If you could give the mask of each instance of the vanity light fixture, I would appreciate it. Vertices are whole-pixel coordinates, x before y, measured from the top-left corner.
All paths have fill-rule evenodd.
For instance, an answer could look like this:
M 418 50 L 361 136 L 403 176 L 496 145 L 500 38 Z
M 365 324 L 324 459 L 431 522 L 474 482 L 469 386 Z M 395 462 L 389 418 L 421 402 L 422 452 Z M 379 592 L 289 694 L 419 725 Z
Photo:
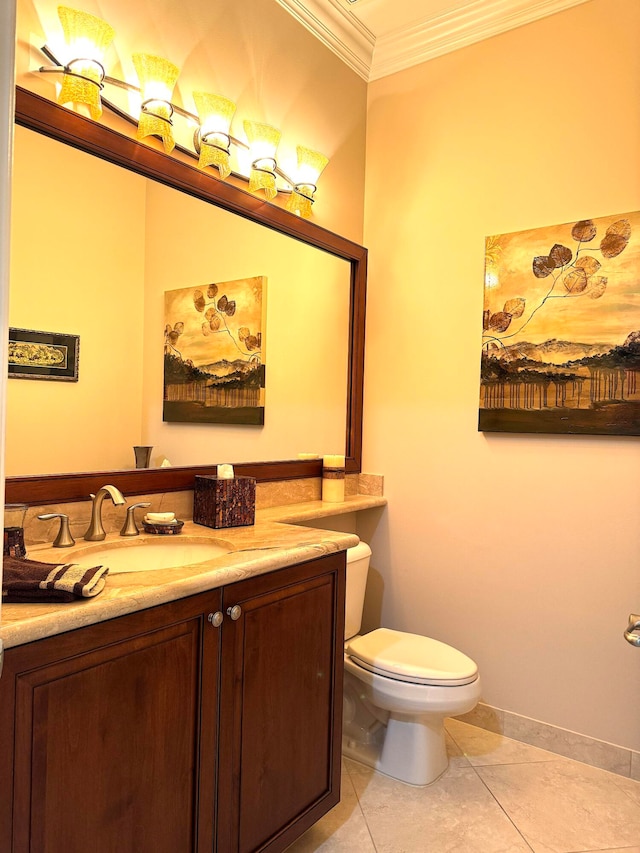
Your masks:
M 46 45 L 40 50 L 52 64 L 40 67 L 40 72 L 63 73 L 61 92 L 57 99 L 60 104 L 81 104 L 87 106 L 93 121 L 100 118 L 103 106 L 113 111 L 121 118 L 137 126 L 136 139 L 142 140 L 152 136 L 160 138 L 167 155 L 175 148 L 193 158 L 193 150 L 175 143 L 172 121 L 176 115 L 197 126 L 192 140 L 200 168 L 215 167 L 221 179 L 232 176 L 247 181 L 250 192 L 261 193 L 269 200 L 275 198 L 279 190 L 290 195 L 286 209 L 302 217 L 310 217 L 318 177 L 329 161 L 324 155 L 302 146 L 297 147 L 298 162 L 296 180 L 289 177 L 277 164 L 276 153 L 282 132 L 268 124 L 247 120 L 243 124 L 248 143 L 231 136 L 231 123 L 237 106 L 224 96 L 194 91 L 193 96 L 198 116 L 171 102 L 180 70 L 169 60 L 146 53 L 133 54 L 132 59 L 140 86 L 106 75 L 103 63 L 104 54 L 114 38 L 114 29 L 104 21 L 85 12 L 62 6 L 58 10 L 70 59 L 63 65 Z M 116 105 L 101 94 L 105 84 L 137 93 L 141 100 L 140 116 L 136 119 L 129 110 Z M 250 170 L 248 175 L 232 170 L 230 155 L 232 146 L 249 152 Z M 283 180 L 278 186 L 277 177 Z
M 281 136 L 281 132 L 268 124 L 245 120 L 244 127 L 249 145 L 251 161 L 251 169 L 249 179 L 249 190 L 254 193 L 262 190 L 267 199 L 271 200 L 277 195 L 276 178 L 276 171 L 277 163 L 275 158 L 276 152 Z
M 231 175 L 230 158 L 230 124 L 236 109 L 235 103 L 221 96 L 202 92 L 194 92 L 193 97 L 200 120 L 200 124 L 194 134 L 194 146 L 199 154 L 199 167 L 203 169 L 210 165 L 215 166 L 218 170 L 221 180 Z
M 157 136 L 162 140 L 165 151 L 169 154 L 175 146 L 172 122 L 173 109 L 171 98 L 180 70 L 171 62 L 160 57 L 148 54 L 137 53 L 132 55 L 132 60 L 139 79 L 142 97 L 141 113 L 138 124 L 137 137 L 140 140 L 148 136 Z
M 287 210 L 305 218 L 311 216 L 311 206 L 314 200 L 314 195 L 318 178 L 329 161 L 328 157 L 321 153 L 302 146 L 297 146 L 298 169 L 294 186 L 286 206 Z
M 115 32 L 109 24 L 93 15 L 60 5 L 58 12 L 70 58 L 64 67 L 62 86 L 58 98 L 60 104 L 76 103 L 88 106 L 91 118 L 96 121 L 102 115 L 101 92 L 105 75 L 103 61 L 105 52 L 113 40 Z

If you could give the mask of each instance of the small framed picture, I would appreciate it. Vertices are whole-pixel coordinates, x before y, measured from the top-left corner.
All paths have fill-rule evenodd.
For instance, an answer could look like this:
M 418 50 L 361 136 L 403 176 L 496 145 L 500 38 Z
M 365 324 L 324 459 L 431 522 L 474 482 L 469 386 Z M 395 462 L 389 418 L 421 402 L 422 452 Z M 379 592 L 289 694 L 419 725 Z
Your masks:
M 8 371 L 9 378 L 13 378 L 70 381 L 78 381 L 79 353 L 79 336 L 54 332 L 47 332 L 13 328 L 9 328 Z

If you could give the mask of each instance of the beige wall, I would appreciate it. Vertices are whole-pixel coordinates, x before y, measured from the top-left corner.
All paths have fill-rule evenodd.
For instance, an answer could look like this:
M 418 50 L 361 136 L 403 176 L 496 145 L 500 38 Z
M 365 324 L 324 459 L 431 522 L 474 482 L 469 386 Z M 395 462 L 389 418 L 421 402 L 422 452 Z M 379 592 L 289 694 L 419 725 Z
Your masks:
M 350 265 L 342 259 L 153 182 L 148 182 L 146 233 L 146 273 L 143 423 L 142 440 L 179 465 L 295 458 L 299 452 L 343 453 L 345 444 L 349 326 Z M 219 297 L 225 290 L 223 283 L 256 276 L 265 276 L 265 420 L 264 427 L 163 423 L 162 418 L 164 291 L 202 287 L 211 282 L 219 283 Z M 228 320 L 232 331 L 243 324 L 238 315 Z M 182 317 L 185 322 L 197 315 L 195 311 Z M 175 238 L 176 227 L 180 229 L 180 239 Z M 215 344 L 215 336 L 206 341 Z
M 18 126 L 15 134 L 11 231 L 11 276 L 9 320 L 12 327 L 80 335 L 79 382 L 10 379 L 7 390 L 6 475 L 111 469 L 134 466 L 131 445 L 141 442 L 142 338 L 140 332 L 144 317 L 145 179 Z M 100 187 L 100 198 L 92 207 L 86 187 Z
M 477 432 L 484 236 L 640 208 L 640 5 L 634 0 L 595 0 L 369 85 L 365 242 L 370 248 L 364 470 L 384 473 L 389 506 L 387 521 L 373 533 L 373 588 L 382 589 L 382 619 L 387 626 L 425 633 L 456 645 L 478 661 L 486 703 L 635 749 L 640 749 L 640 654 L 622 639 L 629 611 L 640 608 L 640 451 L 637 438 L 483 434 Z M 370 599 L 368 620 L 375 624 L 380 606 Z

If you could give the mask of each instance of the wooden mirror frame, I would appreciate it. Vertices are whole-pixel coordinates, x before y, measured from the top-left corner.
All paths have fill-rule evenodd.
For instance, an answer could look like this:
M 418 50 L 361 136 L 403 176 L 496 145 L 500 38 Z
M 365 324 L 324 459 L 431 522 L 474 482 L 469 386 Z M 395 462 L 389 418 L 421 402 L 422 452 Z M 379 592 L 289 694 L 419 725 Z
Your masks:
M 17 87 L 15 118 L 17 124 L 130 170 L 349 261 L 351 270 L 346 428 L 345 454 L 347 474 L 361 471 L 367 250 L 363 247 L 265 201 L 235 186 L 216 179 L 197 168 L 79 115 L 21 87 Z M 6 479 L 5 501 L 24 502 L 34 505 L 84 499 L 112 479 L 124 494 L 141 494 L 192 489 L 195 475 L 216 474 L 216 463 L 210 465 L 133 470 L 10 477 Z M 271 462 L 239 463 L 234 466 L 238 474 L 266 481 L 321 476 L 321 460 L 303 461 L 297 459 Z

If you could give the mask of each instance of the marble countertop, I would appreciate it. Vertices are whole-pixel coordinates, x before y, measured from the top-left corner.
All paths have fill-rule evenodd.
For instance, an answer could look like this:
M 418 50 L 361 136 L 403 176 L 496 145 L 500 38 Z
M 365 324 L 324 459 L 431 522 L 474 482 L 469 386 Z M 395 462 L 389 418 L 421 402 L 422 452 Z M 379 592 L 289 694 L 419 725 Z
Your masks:
M 350 496 L 342 503 L 331 504 L 317 501 L 258 510 L 254 526 L 222 529 L 212 529 L 186 521 L 181 533 L 174 538 L 142 534 L 134 539 L 143 548 L 145 542 L 172 539 L 183 542 L 196 539 L 202 542 L 212 540 L 228 549 L 228 553 L 205 562 L 173 568 L 107 574 L 105 588 L 97 597 L 68 603 L 3 604 L 0 614 L 0 644 L 7 648 L 92 624 L 222 586 L 354 546 L 359 542 L 356 534 L 304 527 L 304 520 L 334 516 L 387 505 L 384 497 Z M 120 548 L 131 547 L 132 539 L 110 533 L 102 543 L 89 543 L 79 540 L 71 550 L 37 545 L 29 549 L 28 558 L 49 563 L 81 562 L 89 566 L 90 546 Z

